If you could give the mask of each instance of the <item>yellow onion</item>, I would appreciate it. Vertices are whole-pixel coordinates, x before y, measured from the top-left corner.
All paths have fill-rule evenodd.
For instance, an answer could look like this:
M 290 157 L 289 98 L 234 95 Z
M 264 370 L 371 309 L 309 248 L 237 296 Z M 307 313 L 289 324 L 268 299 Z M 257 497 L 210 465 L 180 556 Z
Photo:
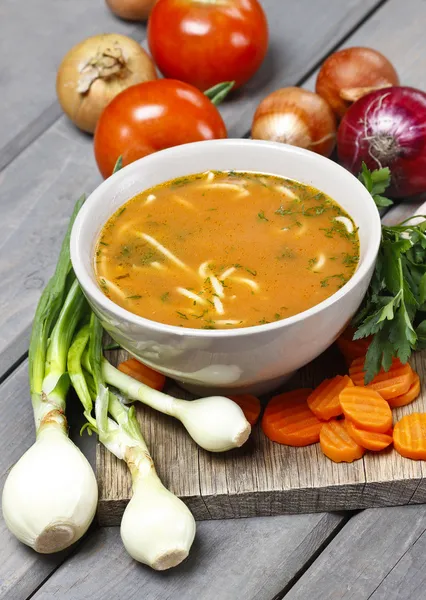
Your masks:
M 58 70 L 56 84 L 57 96 L 62 108 L 69 118 L 82 130 L 93 133 L 100 114 L 113 98 L 126 88 L 139 83 L 157 79 L 157 75 L 153 61 L 139 44 L 130 38 L 117 34 L 103 34 L 88 38 L 71 49 L 64 58 Z
M 119 17 L 127 20 L 142 21 L 148 19 L 150 12 L 156 1 L 157 0 L 106 0 L 106 3 L 112 12 Z
M 326 59 L 319 72 L 316 83 L 316 92 L 324 98 L 330 105 L 338 118 L 342 118 L 351 104 L 370 92 L 387 87 L 399 86 L 399 78 L 393 66 L 386 57 L 374 49 L 363 47 L 352 47 L 335 52 Z
M 334 148 L 336 136 L 336 121 L 333 112 L 325 100 L 319 95 L 297 87 L 288 87 L 273 92 L 260 103 L 255 113 L 252 126 L 252 138 L 280 142 L 311 150 L 325 156 L 330 156 Z

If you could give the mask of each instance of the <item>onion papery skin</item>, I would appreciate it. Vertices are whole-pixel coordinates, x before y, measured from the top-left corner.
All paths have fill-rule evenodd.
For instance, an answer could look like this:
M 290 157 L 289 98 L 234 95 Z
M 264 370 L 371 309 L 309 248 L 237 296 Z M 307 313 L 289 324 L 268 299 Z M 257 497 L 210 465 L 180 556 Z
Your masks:
M 142 21 L 148 19 L 150 13 L 156 1 L 157 0 L 106 0 L 106 3 L 112 12 L 117 16 L 125 20 L 138 21 Z
M 369 93 L 359 100 L 348 110 L 339 127 L 338 134 L 338 161 L 356 176 L 361 170 L 363 161 L 370 170 L 388 166 L 391 171 L 391 185 L 386 191 L 386 195 L 395 198 L 402 198 L 418 194 L 426 191 L 426 94 L 422 91 L 407 87 L 393 87 Z
M 373 90 L 399 85 L 399 78 L 393 66 L 386 57 L 379 52 L 370 48 L 362 47 L 352 47 L 335 52 L 325 60 L 318 74 L 315 91 L 327 101 L 338 118 L 342 118 L 352 103 Z
M 289 87 L 275 91 L 265 98 L 259 105 L 254 116 L 251 133 L 252 138 L 285 143 L 307 149 L 328 157 L 332 153 L 336 139 L 336 119 L 331 109 L 324 99 L 317 94 L 297 87 Z
M 104 108 L 120 93 L 127 88 L 136 84 L 157 79 L 157 74 L 153 61 L 145 51 L 137 42 L 126 36 L 118 34 L 105 34 L 91 37 L 73 47 L 64 58 L 58 70 L 56 82 L 56 91 L 59 102 L 63 110 L 75 125 L 84 131 L 92 134 L 95 130 L 97 122 Z M 120 51 L 124 62 L 119 71 L 108 76 L 101 76 L 94 79 L 92 83 L 85 86 L 86 91 L 82 92 L 81 87 L 82 78 L 90 60 L 111 49 Z
M 22 542 L 40 553 L 51 553 L 63 550 L 78 540 L 87 530 L 95 514 L 98 498 L 98 492 L 95 476 L 89 462 L 62 429 L 54 425 L 44 427 L 37 436 L 36 442 L 31 446 L 14 466 L 7 477 L 2 494 L 2 510 L 4 519 L 9 530 Z

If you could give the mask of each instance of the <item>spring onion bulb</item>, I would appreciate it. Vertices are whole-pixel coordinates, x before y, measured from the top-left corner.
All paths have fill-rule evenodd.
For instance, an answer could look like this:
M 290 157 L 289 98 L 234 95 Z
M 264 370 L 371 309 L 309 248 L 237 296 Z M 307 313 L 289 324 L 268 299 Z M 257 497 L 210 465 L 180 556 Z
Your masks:
M 46 422 L 38 431 L 36 441 L 12 469 L 5 483 L 2 499 L 2 510 L 7 527 L 19 540 L 40 553 L 52 553 L 65 549 L 79 539 L 87 530 L 94 516 L 97 504 L 97 487 L 93 471 L 84 455 L 67 436 L 65 416 L 58 415 Z
M 157 570 L 164 570 L 180 564 L 188 555 L 195 535 L 195 521 L 191 513 L 182 501 L 164 487 L 156 472 L 155 467 L 141 432 L 134 408 L 122 405 L 116 395 L 110 392 L 105 385 L 101 366 L 102 354 L 102 329 L 96 317 L 92 314 L 89 324 L 82 327 L 76 334 L 68 355 L 68 367 L 72 383 L 83 405 L 89 428 L 97 433 L 102 444 L 118 458 L 124 460 L 128 466 L 132 479 L 133 495 L 124 512 L 120 530 L 123 543 L 128 553 L 135 559 Z M 94 402 L 95 417 L 91 416 Z
M 141 435 L 138 445 L 128 446 L 125 451 L 124 458 L 130 470 L 132 478 L 133 495 L 124 512 L 121 523 L 120 532 L 123 543 L 128 553 L 136 560 L 148 565 L 156 570 L 163 570 L 176 566 L 182 562 L 188 555 L 195 536 L 196 528 L 194 517 L 185 504 L 163 485 L 156 472 L 154 464 L 143 439 Z M 125 408 L 115 399 L 121 410 L 126 411 L 127 419 L 134 420 L 134 428 L 138 427 L 133 407 Z
M 190 435 L 199 446 L 210 452 L 223 452 L 243 445 L 247 440 L 251 431 L 251 427 L 239 406 L 227 397 L 215 396 L 190 401 L 178 399 L 153 389 L 136 380 L 112 366 L 107 360 L 102 359 L 102 373 L 107 383 L 117 388 L 131 400 L 138 400 L 157 410 L 180 420 Z
M 95 476 L 86 458 L 68 437 L 68 428 L 65 413 L 65 400 L 69 385 L 69 378 L 66 372 L 66 359 L 70 341 L 77 323 L 86 309 L 84 298 L 71 270 L 69 255 L 69 232 L 75 216 L 83 200 L 77 203 L 61 252 L 55 273 L 42 294 L 36 313 L 32 331 L 29 355 L 30 388 L 36 427 L 36 441 L 9 472 L 2 494 L 2 510 L 7 527 L 18 539 L 40 553 L 49 553 L 62 550 L 77 541 L 87 530 L 94 516 L 98 497 Z

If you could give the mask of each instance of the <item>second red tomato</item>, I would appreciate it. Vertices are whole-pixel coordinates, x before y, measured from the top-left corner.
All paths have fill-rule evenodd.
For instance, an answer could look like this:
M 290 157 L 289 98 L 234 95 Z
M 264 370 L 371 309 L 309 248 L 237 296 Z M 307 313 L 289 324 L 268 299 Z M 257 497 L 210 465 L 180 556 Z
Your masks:
M 100 171 L 105 178 L 111 175 L 117 159 L 122 156 L 123 166 L 154 152 L 177 145 L 198 141 L 225 138 L 227 134 L 225 125 L 218 110 L 206 96 L 194 87 L 182 82 L 169 79 L 161 79 L 131 86 L 116 96 L 107 106 L 101 114 L 95 131 L 94 142 L 95 157 Z
M 267 52 L 268 40 L 268 28 L 264 11 L 257 0 L 203 0 L 158 0 L 152 10 L 148 25 L 148 37 L 150 50 L 156 63 L 164 76 L 181 80 L 193 85 L 204 91 L 217 83 L 235 80 L 235 87 L 241 86 L 258 70 Z

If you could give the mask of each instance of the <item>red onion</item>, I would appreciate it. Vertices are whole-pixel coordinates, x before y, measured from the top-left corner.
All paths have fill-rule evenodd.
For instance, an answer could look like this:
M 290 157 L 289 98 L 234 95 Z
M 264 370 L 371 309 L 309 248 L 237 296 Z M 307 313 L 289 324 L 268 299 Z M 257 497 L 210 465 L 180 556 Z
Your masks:
M 353 104 L 345 115 L 338 130 L 337 146 L 339 162 L 354 174 L 359 174 L 363 160 L 370 169 L 389 167 L 392 175 L 391 186 L 386 191 L 386 195 L 396 198 L 414 195 L 426 191 L 426 93 L 409 87 L 393 87 L 369 93 Z

